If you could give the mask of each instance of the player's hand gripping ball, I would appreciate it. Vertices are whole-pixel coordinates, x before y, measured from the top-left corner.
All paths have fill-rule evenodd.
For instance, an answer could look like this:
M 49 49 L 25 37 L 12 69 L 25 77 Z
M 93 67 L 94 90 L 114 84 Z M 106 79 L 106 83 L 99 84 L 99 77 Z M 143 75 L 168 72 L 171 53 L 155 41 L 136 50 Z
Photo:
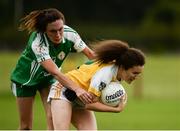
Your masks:
M 122 101 L 121 100 L 120 98 L 126 94 L 125 90 L 122 85 L 118 82 L 112 82 L 104 88 L 101 92 L 101 99 L 102 103 L 104 103 L 106 105 L 111 106 L 115 106 L 120 105 L 118 104 Z

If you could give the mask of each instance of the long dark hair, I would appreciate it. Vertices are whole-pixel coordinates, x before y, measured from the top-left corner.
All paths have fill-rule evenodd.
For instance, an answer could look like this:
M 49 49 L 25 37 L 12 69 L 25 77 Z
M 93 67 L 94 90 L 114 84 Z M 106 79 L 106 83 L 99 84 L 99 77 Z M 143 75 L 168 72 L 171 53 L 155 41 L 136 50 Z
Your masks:
M 30 33 L 36 30 L 38 32 L 45 32 L 46 30 L 47 24 L 50 23 L 51 23 L 57 20 L 62 19 L 65 24 L 65 19 L 63 14 L 58 10 L 54 8 L 48 8 L 50 9 L 38 10 L 33 11 L 20 20 L 21 24 L 20 22 L 19 30 L 21 31 L 26 30 Z
M 97 43 L 92 47 L 94 47 L 94 51 L 96 55 L 95 60 L 101 63 L 109 63 L 113 62 L 116 64 L 114 65 L 123 66 L 125 70 L 126 70 L 134 66 L 139 66 L 137 65 L 143 66 L 145 63 L 145 57 L 144 53 L 140 50 L 139 49 L 131 48 L 129 47 L 128 43 L 118 40 L 105 40 Z

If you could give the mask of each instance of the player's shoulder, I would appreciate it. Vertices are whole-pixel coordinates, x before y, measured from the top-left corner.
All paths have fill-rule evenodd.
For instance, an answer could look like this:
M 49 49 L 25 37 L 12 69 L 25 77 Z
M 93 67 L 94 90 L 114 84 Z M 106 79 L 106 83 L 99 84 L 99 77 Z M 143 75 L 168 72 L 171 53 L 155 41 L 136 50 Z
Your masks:
M 39 47 L 44 47 L 42 46 L 47 47 L 49 46 L 49 40 L 48 40 L 46 35 L 45 34 L 45 33 L 36 32 L 32 32 L 32 34 L 31 34 L 29 39 L 28 44 L 32 49 Z
M 99 72 L 103 74 L 109 73 L 112 72 L 110 73 L 114 72 L 115 69 L 116 71 L 117 67 L 115 64 L 102 64 L 101 63 L 100 68 L 97 72 Z
M 66 33 L 77 34 L 77 33 L 72 27 L 65 25 L 64 26 L 64 33 Z
M 44 34 L 36 32 L 32 32 L 30 35 L 29 41 L 31 42 L 36 41 L 40 41 L 42 39 L 42 35 Z
M 102 68 L 111 69 L 116 67 L 117 66 L 113 63 L 105 63 L 101 64 L 101 66 Z

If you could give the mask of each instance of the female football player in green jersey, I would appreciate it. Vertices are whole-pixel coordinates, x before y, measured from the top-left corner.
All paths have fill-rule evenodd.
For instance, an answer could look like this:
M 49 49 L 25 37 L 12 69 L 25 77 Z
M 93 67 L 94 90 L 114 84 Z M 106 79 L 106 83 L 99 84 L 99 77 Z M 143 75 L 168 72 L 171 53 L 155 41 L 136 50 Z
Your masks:
M 25 50 L 22 53 L 18 61 L 16 66 L 11 75 L 12 86 L 12 90 L 17 99 L 17 104 L 19 112 L 20 122 L 19 129 L 25 130 L 26 129 L 32 129 L 33 111 L 33 105 L 36 93 L 36 91 L 39 91 L 43 104 L 46 113 L 47 123 L 47 129 L 53 129 L 51 113 L 49 104 L 47 104 L 47 98 L 49 91 L 51 85 L 56 78 L 59 82 L 63 85 L 75 91 L 77 96 L 85 103 L 92 103 L 92 95 L 77 85 L 66 76 L 60 72 L 59 68 L 62 64 L 66 57 L 70 52 L 82 52 L 90 59 L 94 58 L 94 53 L 82 40 L 76 31 L 69 27 L 65 25 L 65 21 L 64 17 L 62 13 L 56 9 L 52 8 L 48 9 L 40 10 L 33 11 L 22 19 L 20 24 L 19 29 L 28 31 L 30 34 Z
M 59 84 L 58 80 L 53 84 L 48 97 L 48 101 L 50 102 L 53 119 L 54 128 L 57 130 L 68 130 L 71 123 L 79 130 L 97 130 L 96 118 L 94 114 L 91 110 L 95 111 L 108 112 L 119 112 L 123 110 L 127 99 L 125 94 L 122 98 L 121 96 L 122 102 L 116 107 L 108 106 L 96 100 L 101 96 L 101 90 L 107 86 L 110 82 L 117 81 L 117 82 L 124 81 L 129 84 L 137 78 L 137 77 L 143 70 L 145 62 L 145 57 L 143 52 L 137 49 L 128 47 L 128 44 L 118 40 L 106 40 L 97 44 L 97 46 L 94 50 L 95 54 L 95 61 L 91 62 L 81 65 L 78 69 L 70 71 L 64 74 L 76 83 L 82 88 L 86 90 L 90 93 L 94 95 L 94 103 L 87 104 L 83 104 L 77 97 L 75 92 L 68 89 Z

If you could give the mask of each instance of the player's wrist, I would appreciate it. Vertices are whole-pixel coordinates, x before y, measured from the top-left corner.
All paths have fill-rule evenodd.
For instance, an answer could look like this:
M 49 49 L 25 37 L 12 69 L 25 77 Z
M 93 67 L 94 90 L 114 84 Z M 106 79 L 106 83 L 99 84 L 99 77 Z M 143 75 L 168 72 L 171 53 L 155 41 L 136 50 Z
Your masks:
M 77 94 L 79 90 L 79 88 L 77 87 L 72 89 L 74 90 L 73 91 Z

